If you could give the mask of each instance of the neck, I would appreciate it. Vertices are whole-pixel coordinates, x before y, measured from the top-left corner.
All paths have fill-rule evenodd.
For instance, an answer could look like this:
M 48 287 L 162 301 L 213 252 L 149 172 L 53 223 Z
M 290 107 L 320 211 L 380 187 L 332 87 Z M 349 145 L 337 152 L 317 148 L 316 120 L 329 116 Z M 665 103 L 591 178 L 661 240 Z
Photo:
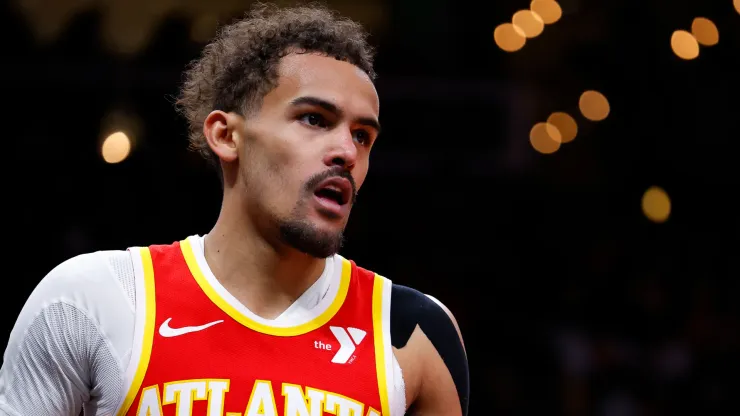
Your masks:
M 219 282 L 238 300 L 252 312 L 266 319 L 274 319 L 284 311 L 322 275 L 326 260 L 313 257 L 294 249 L 271 242 L 260 233 L 253 220 L 241 211 L 230 211 L 228 205 L 224 203 L 218 220 L 204 241 L 206 261 Z

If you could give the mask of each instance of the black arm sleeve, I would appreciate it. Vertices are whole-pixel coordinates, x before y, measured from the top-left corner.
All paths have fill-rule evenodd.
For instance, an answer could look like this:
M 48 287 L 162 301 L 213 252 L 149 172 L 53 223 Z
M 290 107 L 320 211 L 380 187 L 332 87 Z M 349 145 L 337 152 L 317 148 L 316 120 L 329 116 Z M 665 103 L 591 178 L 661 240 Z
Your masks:
M 391 295 L 391 341 L 393 346 L 400 349 L 405 346 L 417 325 L 420 327 L 439 353 L 450 373 L 455 384 L 460 402 L 463 416 L 467 416 L 468 412 L 469 390 L 469 375 L 467 358 L 461 341 L 457 331 L 452 321 L 444 309 L 426 295 L 414 289 L 393 283 Z

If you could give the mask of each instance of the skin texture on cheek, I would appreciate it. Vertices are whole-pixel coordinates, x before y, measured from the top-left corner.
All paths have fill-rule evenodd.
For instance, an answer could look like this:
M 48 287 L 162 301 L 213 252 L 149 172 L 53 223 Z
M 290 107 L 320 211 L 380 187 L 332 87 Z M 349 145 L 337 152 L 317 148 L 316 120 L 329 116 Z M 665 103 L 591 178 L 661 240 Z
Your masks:
M 319 166 L 312 166 L 308 163 L 311 159 L 320 160 L 312 154 L 308 143 L 301 143 L 305 138 L 298 129 L 299 125 L 293 123 L 285 117 L 275 118 L 270 114 L 264 114 L 244 128 L 240 161 L 240 169 L 244 184 L 243 195 L 247 210 L 259 226 L 266 238 L 276 242 L 282 241 L 305 251 L 309 251 L 315 248 L 295 241 L 285 241 L 286 223 L 293 234 L 302 228 L 310 227 L 310 222 L 301 227 L 295 225 L 308 220 L 312 192 L 307 192 L 305 186 L 308 179 Z M 315 240 L 318 236 L 307 234 L 297 240 Z M 325 254 L 318 250 L 315 254 Z
M 301 153 L 300 144 L 295 142 L 287 129 L 283 129 L 283 133 L 269 138 L 269 144 L 265 145 L 264 153 L 258 155 L 263 158 L 261 179 L 263 183 L 263 188 L 267 188 L 265 196 L 269 196 L 276 206 L 274 208 L 283 217 L 290 214 L 305 196 L 304 184 L 309 174 L 305 161 L 300 157 Z

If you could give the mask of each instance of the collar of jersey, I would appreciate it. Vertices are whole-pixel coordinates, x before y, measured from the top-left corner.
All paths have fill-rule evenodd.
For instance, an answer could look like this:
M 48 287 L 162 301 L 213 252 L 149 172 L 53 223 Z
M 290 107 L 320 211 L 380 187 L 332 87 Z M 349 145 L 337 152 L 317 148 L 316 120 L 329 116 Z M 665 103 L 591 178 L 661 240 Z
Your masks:
M 326 324 L 338 311 L 346 298 L 349 286 L 351 271 L 350 262 L 337 254 L 335 258 L 337 266 L 341 265 L 341 269 L 338 284 L 333 284 L 326 296 L 328 305 L 321 302 L 313 310 L 309 311 L 311 315 L 299 323 L 294 320 L 274 321 L 262 318 L 253 313 L 229 293 L 218 281 L 212 273 L 205 260 L 204 254 L 195 248 L 200 242 L 194 239 L 202 238 L 198 236 L 192 236 L 180 242 L 182 252 L 191 273 L 198 284 L 211 301 L 232 318 L 244 326 L 261 333 L 278 336 L 294 336 L 304 334 L 314 330 Z

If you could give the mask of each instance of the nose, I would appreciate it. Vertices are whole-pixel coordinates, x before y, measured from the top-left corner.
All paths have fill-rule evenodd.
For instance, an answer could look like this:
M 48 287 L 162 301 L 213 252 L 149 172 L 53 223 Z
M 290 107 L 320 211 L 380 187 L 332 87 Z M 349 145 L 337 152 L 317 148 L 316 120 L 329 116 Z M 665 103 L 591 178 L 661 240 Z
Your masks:
M 336 129 L 336 133 L 332 135 L 331 145 L 324 158 L 324 163 L 329 167 L 340 166 L 346 169 L 350 170 L 355 166 L 357 159 L 357 149 L 350 130 L 347 128 L 345 129 Z

